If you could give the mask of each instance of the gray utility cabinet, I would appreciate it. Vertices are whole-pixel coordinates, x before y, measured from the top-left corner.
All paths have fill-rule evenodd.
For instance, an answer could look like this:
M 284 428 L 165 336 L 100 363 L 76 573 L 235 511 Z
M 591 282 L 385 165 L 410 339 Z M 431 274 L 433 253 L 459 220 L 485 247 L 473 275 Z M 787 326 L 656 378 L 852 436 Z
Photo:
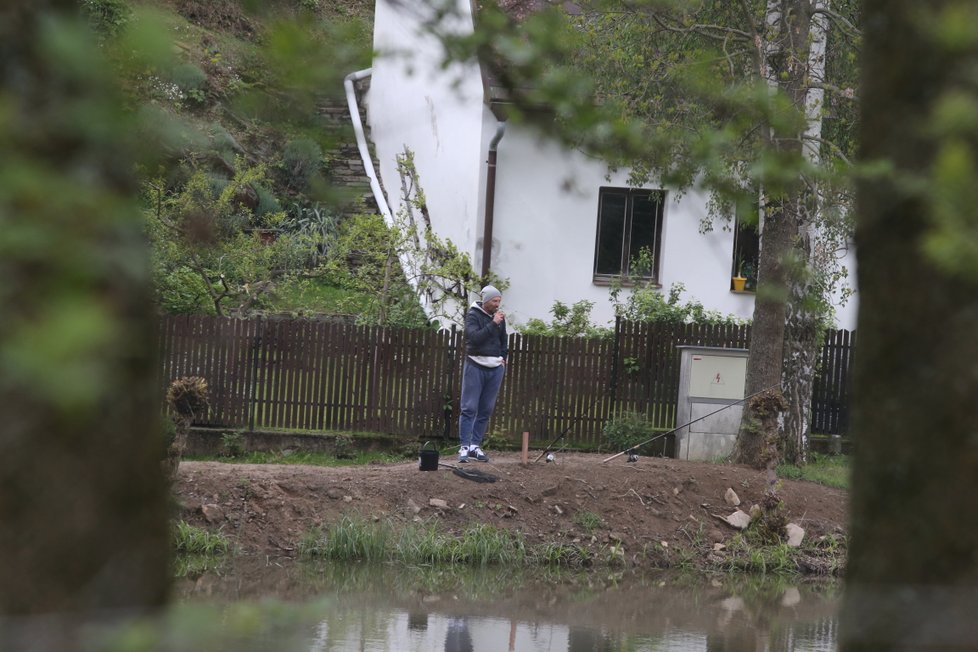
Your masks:
M 676 456 L 681 459 L 710 460 L 730 455 L 733 451 L 740 423 L 743 408 L 742 404 L 734 405 L 700 420 L 696 420 L 744 399 L 747 358 L 748 350 L 690 346 L 679 346 L 681 354 L 679 392 L 677 410 L 677 425 L 693 423 L 676 431 Z

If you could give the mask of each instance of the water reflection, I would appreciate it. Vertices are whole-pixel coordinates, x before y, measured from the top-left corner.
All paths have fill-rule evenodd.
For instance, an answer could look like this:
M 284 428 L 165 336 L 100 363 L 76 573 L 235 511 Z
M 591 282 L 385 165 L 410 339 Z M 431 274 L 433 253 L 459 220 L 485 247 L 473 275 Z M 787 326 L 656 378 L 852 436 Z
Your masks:
M 351 565 L 251 564 L 239 562 L 233 567 L 186 577 L 178 583 L 181 601 L 187 606 L 225 604 L 230 609 L 244 601 L 278 599 L 301 604 L 304 616 L 276 642 L 275 649 L 299 649 L 314 652 L 394 651 L 401 652 L 582 652 L 723 651 L 762 650 L 778 652 L 835 650 L 837 638 L 836 615 L 840 598 L 837 584 L 793 584 L 787 581 L 721 577 L 710 580 L 680 575 L 582 574 L 543 572 L 524 575 L 520 572 L 450 567 L 405 569 Z M 281 646 L 289 638 L 295 647 Z

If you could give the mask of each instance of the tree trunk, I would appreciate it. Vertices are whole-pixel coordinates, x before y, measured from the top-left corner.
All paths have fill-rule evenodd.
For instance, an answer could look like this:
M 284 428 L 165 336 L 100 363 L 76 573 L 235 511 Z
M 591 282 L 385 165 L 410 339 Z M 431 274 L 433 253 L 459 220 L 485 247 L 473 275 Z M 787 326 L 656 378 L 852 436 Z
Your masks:
M 957 172 L 973 179 L 978 139 L 971 123 L 937 124 L 934 109 L 951 92 L 972 102 L 976 94 L 970 80 L 977 63 L 974 47 L 948 50 L 959 42 L 939 39 L 950 2 L 922 3 L 911 0 L 867 0 L 864 5 L 865 41 L 860 138 L 863 161 L 888 161 L 894 172 L 865 178 L 859 186 L 856 236 L 860 286 L 859 349 L 854 368 L 853 429 L 858 442 L 853 459 L 851 495 L 851 536 L 842 627 L 842 650 L 927 649 L 972 650 L 978 635 L 974 618 L 978 608 L 978 421 L 978 290 L 973 257 L 938 261 L 925 253 L 925 243 L 945 216 L 963 239 L 978 222 L 973 201 L 963 201 L 970 183 L 937 193 L 932 178 L 939 153 L 950 144 L 959 153 Z M 942 143 L 940 126 L 961 130 Z
M 805 281 L 795 280 L 791 285 L 789 298 L 786 308 L 786 320 L 783 377 L 783 392 L 787 407 L 780 427 L 781 459 L 792 464 L 805 464 L 807 457 L 813 385 L 820 337 L 820 323 L 817 315 L 811 311 L 811 289 Z
M 788 292 L 792 273 L 789 262 L 802 218 L 801 207 L 805 190 L 799 183 L 782 189 L 766 203 L 761 228 L 761 245 L 759 255 L 758 284 L 754 309 L 750 348 L 748 356 L 745 391 L 749 395 L 782 385 Z M 767 22 L 772 35 L 765 62 L 769 83 L 787 96 L 798 110 L 805 112 L 808 102 L 806 75 L 809 66 L 811 13 L 810 3 L 805 0 L 773 0 L 768 3 Z M 770 443 L 780 441 L 780 432 L 765 432 L 749 401 L 745 406 L 734 454 L 734 460 L 760 468 L 770 465 L 777 452 L 768 450 Z M 801 151 L 802 147 L 798 134 L 783 134 L 784 139 L 772 131 L 771 138 L 781 149 Z
M 781 381 L 785 330 L 786 303 L 784 294 L 787 283 L 787 274 L 783 260 L 790 249 L 791 237 L 796 232 L 794 216 L 782 210 L 765 218 L 759 260 L 758 282 L 746 375 L 745 394 L 752 395 L 767 389 L 777 389 Z M 767 443 L 778 440 L 777 434 L 764 431 L 749 401 L 744 407 L 741 427 L 736 441 L 735 458 L 737 462 L 763 468 L 772 455 Z
M 164 604 L 169 586 L 167 499 L 161 464 L 163 453 L 155 354 L 156 332 L 139 208 L 129 200 L 139 190 L 132 176 L 136 158 L 125 150 L 137 130 L 114 86 L 115 73 L 98 65 L 99 55 L 94 43 L 81 59 L 73 59 L 86 42 L 80 33 L 56 32 L 69 49 L 52 46 L 52 28 L 70 31 L 80 9 L 74 0 L 37 3 L 21 0 L 0 9 L 0 102 L 5 108 L 0 128 L 5 146 L 0 168 L 0 278 L 4 279 L 0 300 L 0 521 L 0 613 L 82 615 L 122 608 L 128 613 Z M 71 649 L 77 640 L 46 623 L 36 637 L 25 635 L 31 649 Z

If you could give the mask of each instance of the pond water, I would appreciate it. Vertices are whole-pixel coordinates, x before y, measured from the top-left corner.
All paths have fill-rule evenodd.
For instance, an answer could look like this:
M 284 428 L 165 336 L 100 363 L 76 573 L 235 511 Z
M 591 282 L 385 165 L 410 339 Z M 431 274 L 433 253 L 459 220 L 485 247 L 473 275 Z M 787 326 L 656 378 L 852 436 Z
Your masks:
M 301 650 L 312 652 L 507 652 L 772 651 L 835 651 L 842 589 L 839 583 L 745 577 L 593 571 L 584 573 L 461 567 L 409 568 L 387 565 L 326 564 L 319 565 L 240 559 L 218 570 L 190 572 L 176 582 L 175 606 L 172 615 L 190 637 L 212 649 Z

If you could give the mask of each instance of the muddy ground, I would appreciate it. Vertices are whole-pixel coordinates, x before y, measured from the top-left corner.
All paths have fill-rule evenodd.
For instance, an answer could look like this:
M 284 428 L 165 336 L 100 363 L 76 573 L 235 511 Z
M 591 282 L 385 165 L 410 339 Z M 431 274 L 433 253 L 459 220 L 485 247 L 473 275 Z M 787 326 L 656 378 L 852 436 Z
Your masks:
M 604 464 L 605 455 L 571 453 L 559 455 L 554 463 L 539 462 L 521 466 L 519 453 L 496 453 L 489 463 L 469 463 L 461 468 L 474 468 L 498 477 L 495 483 L 479 483 L 460 477 L 444 465 L 434 472 L 420 472 L 418 461 L 335 468 L 292 465 L 248 465 L 213 462 L 182 462 L 175 487 L 184 521 L 224 532 L 241 553 L 294 557 L 300 540 L 313 526 L 327 526 L 345 515 L 405 522 L 434 520 L 443 531 L 460 532 L 473 523 L 485 523 L 521 532 L 529 543 L 568 543 L 599 548 L 620 542 L 629 558 L 640 564 L 651 547 L 660 550 L 697 549 L 705 559 L 717 543 L 727 544 L 738 531 L 720 519 L 737 509 L 724 500 L 728 488 L 736 492 L 744 511 L 761 502 L 769 482 L 765 473 L 743 466 L 646 457 L 629 464 L 623 456 Z M 804 528 L 806 546 L 828 535 L 846 534 L 847 492 L 804 481 L 780 480 L 778 491 L 791 521 Z M 454 459 L 441 457 L 441 462 L 454 464 Z

